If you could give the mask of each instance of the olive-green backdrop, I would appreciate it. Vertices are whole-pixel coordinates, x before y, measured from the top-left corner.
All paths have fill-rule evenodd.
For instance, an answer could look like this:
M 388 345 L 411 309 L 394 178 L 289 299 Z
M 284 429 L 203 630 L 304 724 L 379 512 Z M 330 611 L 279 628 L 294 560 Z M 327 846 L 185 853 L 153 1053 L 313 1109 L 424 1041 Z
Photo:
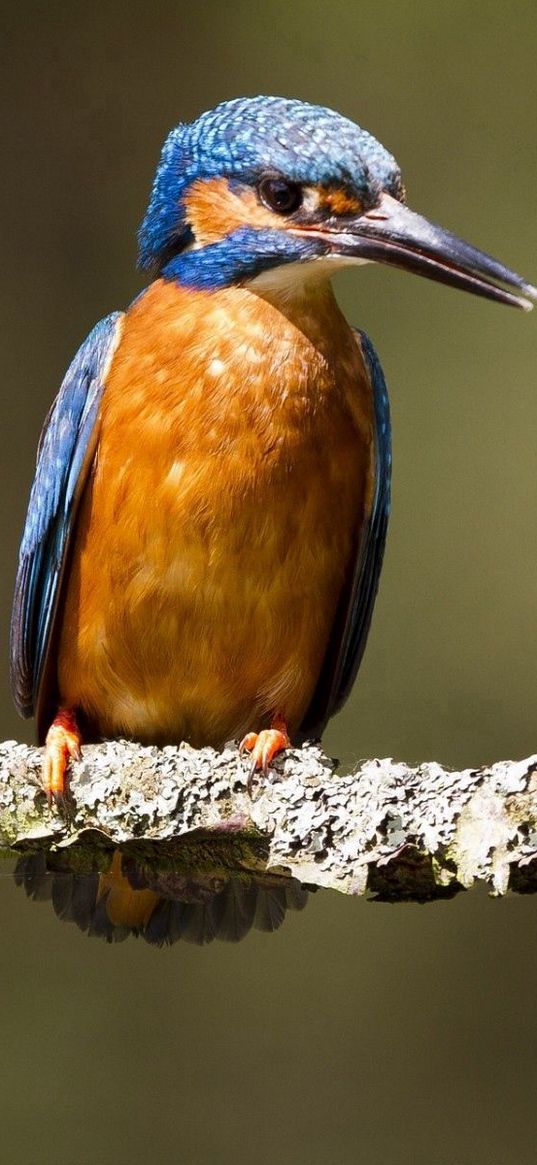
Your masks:
M 152 950 L 139 940 L 109 948 L 56 921 L 49 905 L 28 902 L 4 869 L 0 882 L 3 940 L 0 947 L 1 1016 L 0 1135 L 4 1159 L 19 1162 L 190 1162 L 470 1165 L 534 1162 L 536 1137 L 535 903 L 531 899 L 490 902 L 482 892 L 437 905 L 387 907 L 318 894 L 274 936 L 252 934 L 241 944 Z M 533 0 L 309 0 L 186 4 L 181 0 L 20 3 L 2 4 L 2 344 L 2 570 L 0 576 L 0 624 L 3 644 L 1 736 L 32 739 L 11 708 L 7 679 L 7 636 L 13 577 L 39 429 L 71 355 L 97 318 L 128 303 L 143 284 L 134 269 L 135 237 L 163 136 L 173 124 L 237 94 L 280 93 L 330 105 L 374 132 L 401 161 L 410 204 L 537 281 L 537 10 Z M 370 333 L 379 351 L 391 391 L 394 433 L 394 504 L 387 556 L 369 645 L 355 693 L 325 737 L 328 748 L 347 763 L 367 754 L 473 765 L 536 750 L 537 396 L 537 319 L 403 274 L 373 266 L 338 277 L 338 293 L 350 319 Z

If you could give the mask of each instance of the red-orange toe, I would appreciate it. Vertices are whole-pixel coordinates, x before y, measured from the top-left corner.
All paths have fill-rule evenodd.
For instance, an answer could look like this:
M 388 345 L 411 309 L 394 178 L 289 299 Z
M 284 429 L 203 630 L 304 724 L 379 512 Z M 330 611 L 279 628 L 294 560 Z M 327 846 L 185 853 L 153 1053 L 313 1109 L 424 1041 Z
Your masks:
M 81 736 L 74 713 L 67 709 L 61 709 L 55 718 L 46 736 L 42 769 L 42 784 L 50 806 L 53 802 L 58 805 L 62 804 L 65 798 L 67 786 L 67 772 L 71 761 L 80 759 Z
M 266 776 L 270 763 L 277 754 L 289 747 L 290 741 L 285 722 L 280 718 L 275 718 L 272 728 L 263 730 L 259 733 L 249 732 L 243 739 L 240 745 L 240 752 L 251 752 L 250 777 L 256 770 L 262 770 Z

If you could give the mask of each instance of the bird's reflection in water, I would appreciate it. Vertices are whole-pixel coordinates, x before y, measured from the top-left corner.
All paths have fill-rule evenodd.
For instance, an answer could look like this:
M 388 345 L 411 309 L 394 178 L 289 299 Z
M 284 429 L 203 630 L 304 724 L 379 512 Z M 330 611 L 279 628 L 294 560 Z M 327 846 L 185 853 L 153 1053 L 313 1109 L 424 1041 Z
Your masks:
M 150 944 L 161 946 L 182 940 L 201 945 L 217 939 L 238 942 L 252 929 L 271 933 L 280 927 L 288 910 L 303 910 L 310 890 L 296 880 L 279 875 L 257 873 L 249 875 L 201 873 L 195 870 L 186 872 L 157 871 L 117 848 L 107 872 L 81 872 L 67 866 L 65 856 L 43 852 L 25 855 L 19 859 L 14 874 L 17 885 L 24 887 L 27 896 L 37 901 L 51 900 L 55 915 L 61 920 L 74 923 L 88 935 L 101 937 L 110 942 L 122 941 L 130 935 L 140 936 Z

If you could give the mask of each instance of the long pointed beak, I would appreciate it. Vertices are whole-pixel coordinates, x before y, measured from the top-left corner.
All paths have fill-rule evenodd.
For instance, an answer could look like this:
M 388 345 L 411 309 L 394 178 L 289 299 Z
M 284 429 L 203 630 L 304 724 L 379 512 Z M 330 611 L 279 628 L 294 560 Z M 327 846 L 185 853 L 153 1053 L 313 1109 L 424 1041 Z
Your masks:
M 329 252 L 392 265 L 490 299 L 529 311 L 533 306 L 532 300 L 537 300 L 537 289 L 493 258 L 407 208 L 388 194 L 383 194 L 379 204 L 370 211 L 336 228 L 316 231 L 328 245 Z

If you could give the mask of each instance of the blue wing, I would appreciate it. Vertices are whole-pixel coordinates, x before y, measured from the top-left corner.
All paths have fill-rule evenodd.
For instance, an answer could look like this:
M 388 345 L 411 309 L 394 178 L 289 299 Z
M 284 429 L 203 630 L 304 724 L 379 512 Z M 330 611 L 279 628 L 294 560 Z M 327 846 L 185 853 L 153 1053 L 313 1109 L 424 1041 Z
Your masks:
M 367 640 L 382 565 L 390 507 L 391 467 L 391 430 L 388 394 L 382 369 L 373 345 L 365 333 L 355 330 L 369 375 L 374 399 L 375 421 L 375 483 L 372 509 L 366 527 L 361 530 L 352 577 L 346 587 L 336 617 L 329 647 L 314 697 L 302 726 L 302 736 L 320 736 L 329 718 L 337 712 L 349 696 L 359 668 Z
M 11 627 L 11 684 L 14 701 L 20 714 L 25 717 L 33 715 L 42 696 L 41 688 L 53 631 L 61 582 L 80 498 L 93 458 L 97 437 L 96 422 L 107 370 L 119 339 L 122 313 L 114 313 L 98 323 L 82 345 L 69 368 L 57 397 L 46 419 L 38 447 L 37 464 L 20 551 Z

